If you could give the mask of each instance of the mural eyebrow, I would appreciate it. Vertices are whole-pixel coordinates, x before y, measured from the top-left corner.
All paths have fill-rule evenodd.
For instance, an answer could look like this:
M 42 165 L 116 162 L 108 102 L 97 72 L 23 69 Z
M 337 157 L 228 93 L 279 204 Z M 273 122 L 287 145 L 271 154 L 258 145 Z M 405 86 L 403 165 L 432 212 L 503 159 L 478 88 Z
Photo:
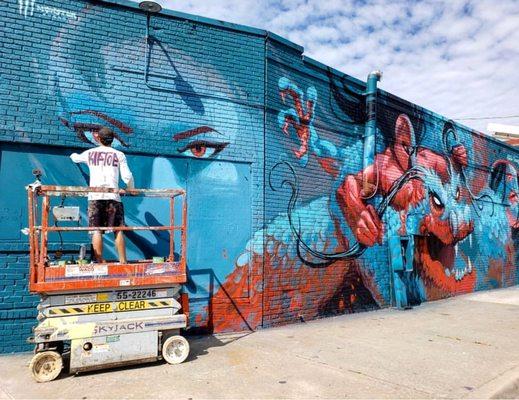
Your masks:
M 98 131 L 102 126 L 101 124 L 91 123 L 82 123 L 78 122 L 72 123 L 63 117 L 59 117 L 59 121 L 66 127 L 76 132 L 78 138 L 82 141 L 86 143 L 92 143 L 85 135 L 84 131 Z M 129 147 L 129 144 L 122 139 L 119 134 L 114 132 L 114 136 L 124 147 Z
M 93 115 L 111 124 L 123 132 L 123 133 L 130 134 L 134 131 L 132 128 L 122 122 L 111 117 L 101 112 L 93 110 L 81 110 L 79 111 L 71 112 L 68 114 L 75 115 L 85 115 L 83 114 Z
M 208 126 L 199 126 L 199 127 L 181 132 L 174 135 L 173 138 L 174 141 L 178 141 L 187 138 L 201 134 L 211 132 L 221 133 L 216 130 Z

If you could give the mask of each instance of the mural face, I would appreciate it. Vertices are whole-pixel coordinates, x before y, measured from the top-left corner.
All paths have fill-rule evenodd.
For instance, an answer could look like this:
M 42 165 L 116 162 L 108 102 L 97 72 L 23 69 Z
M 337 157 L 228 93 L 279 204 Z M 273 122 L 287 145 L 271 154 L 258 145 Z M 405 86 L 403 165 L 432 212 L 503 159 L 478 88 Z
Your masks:
M 207 305 L 210 298 L 234 267 L 232 260 L 238 258 L 251 234 L 250 167 L 245 164 L 223 163 L 215 160 L 230 157 L 235 146 L 243 148 L 242 142 L 247 142 L 250 131 L 246 126 L 248 110 L 244 107 L 231 102 L 220 100 L 233 96 L 233 90 L 224 78 L 206 62 L 202 63 L 180 49 L 176 49 L 154 37 L 146 46 L 145 39 L 129 37 L 124 40 L 108 43 L 100 41 L 98 71 L 106 73 L 106 84 L 98 83 L 101 89 L 90 90 L 88 79 L 99 79 L 98 75 L 80 74 L 72 91 L 62 87 L 63 76 L 70 71 L 56 70 L 56 85 L 59 91 L 61 118 L 65 125 L 76 133 L 81 141 L 91 140 L 92 131 L 108 123 L 120 131 L 119 144 L 132 150 L 131 138 L 141 138 L 145 141 L 154 138 L 166 139 L 177 155 L 202 160 L 183 163 L 178 160 L 155 159 L 152 164 L 142 172 L 140 185 L 144 187 L 187 187 L 189 200 L 188 264 L 190 283 L 186 286 L 192 300 L 192 316 L 196 326 L 208 326 L 212 317 Z M 159 210 L 151 208 L 149 203 L 141 203 L 133 213 L 141 224 L 141 215 L 155 215 Z M 141 98 L 125 101 L 124 93 L 130 90 L 135 81 L 142 87 Z M 167 244 L 167 240 L 151 240 L 147 247 L 154 250 Z M 143 238 L 136 235 L 129 237 L 137 248 L 143 247 Z M 55 53 L 55 57 L 67 57 L 60 43 Z M 239 298 L 247 295 L 245 291 L 235 295 Z M 141 74 L 146 69 L 147 77 Z M 143 164 L 135 161 L 134 166 Z
M 153 36 L 147 37 L 120 34 L 117 40 L 108 41 L 101 35 L 92 37 L 89 43 L 78 43 L 82 34 L 87 36 L 101 9 L 88 6 L 74 23 L 74 29 L 67 25 L 56 36 L 50 52 L 50 68 L 52 73 L 49 87 L 53 88 L 57 101 L 59 121 L 83 142 L 94 144 L 92 133 L 105 124 L 117 132 L 117 146 L 132 149 L 128 142 L 134 136 L 137 142 L 151 138 L 167 138 L 178 154 L 199 158 L 215 158 L 236 141 L 238 131 L 244 137 L 247 133 L 240 130 L 240 118 L 247 114 L 245 109 L 235 104 L 223 106 L 222 99 L 233 95 L 233 90 L 222 76 L 207 64 L 203 65 L 183 50 L 174 48 Z M 205 82 L 211 82 L 211 91 L 201 81 L 189 78 L 194 74 L 202 76 Z M 85 66 L 82 56 L 85 52 L 93 57 L 92 65 Z M 139 87 L 139 96 L 128 95 Z

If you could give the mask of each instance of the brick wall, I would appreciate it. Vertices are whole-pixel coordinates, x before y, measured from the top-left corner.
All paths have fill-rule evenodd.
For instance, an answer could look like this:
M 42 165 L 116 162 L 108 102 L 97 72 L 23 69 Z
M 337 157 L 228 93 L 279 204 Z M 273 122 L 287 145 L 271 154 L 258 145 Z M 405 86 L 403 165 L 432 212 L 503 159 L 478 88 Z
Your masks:
M 516 151 L 439 115 L 383 91 L 378 92 L 374 159 L 365 167 L 364 139 L 367 116 L 363 83 L 304 56 L 301 48 L 293 44 L 270 41 L 267 48 L 267 126 L 265 162 L 266 196 L 264 322 L 266 326 L 391 305 L 410 305 L 463 293 L 517 284 L 517 176 Z M 408 257 L 407 271 L 401 271 L 397 264 L 405 264 Z M 404 257 L 406 247 L 411 245 L 411 252 Z M 368 185 L 364 193 L 364 178 Z
M 0 202 L 0 218 L 4 228 L 0 238 L 2 332 L 10 337 L 1 351 L 29 349 L 24 343 L 34 322 L 35 296 L 28 296 L 26 284 L 27 261 L 19 256 L 26 256 L 26 238 L 19 232 L 27 223 L 23 187 L 34 179 L 31 174 L 33 167 L 44 170 L 43 182 L 50 184 L 86 185 L 86 170 L 72 164 L 68 158 L 69 154 L 92 146 L 92 131 L 103 125 L 111 125 L 120 139 L 119 148 L 126 153 L 138 187 L 186 187 L 189 194 L 189 234 L 188 262 L 191 279 L 186 289 L 191 293 L 192 325 L 210 330 L 214 319 L 223 318 L 216 310 L 229 304 L 250 302 L 251 293 L 248 286 L 211 302 L 220 285 L 236 267 L 236 261 L 245 251 L 248 242 L 253 246 L 262 245 L 262 239 L 252 235 L 263 227 L 263 166 L 264 36 L 261 32 L 223 23 L 208 23 L 178 14 L 163 13 L 150 17 L 150 46 L 146 45 L 146 16 L 133 4 L 86 1 L 25 1 L 10 0 L 0 3 L 0 25 L 2 29 L 0 95 L 0 181 L 3 187 Z M 155 238 L 128 237 L 130 257 L 162 246 Z M 127 220 L 137 224 L 146 223 L 149 210 L 138 204 L 126 204 Z M 250 281 L 263 273 L 252 268 L 252 261 L 246 261 L 244 276 Z M 89 239 L 65 239 L 69 253 L 76 253 L 80 244 Z M 198 130 L 201 134 L 189 137 L 183 133 Z M 50 247 L 59 248 L 58 238 L 53 238 Z
M 27 272 L 28 258 L 26 253 L 14 252 L 5 253 L 1 252 L 0 255 L 2 261 L 0 293 L 4 301 L 0 304 L 0 327 L 2 339 L 1 352 L 14 352 L 26 350 L 30 348 L 24 343 L 30 334 L 30 330 L 34 323 L 37 313 L 36 308 L 38 297 L 28 293 L 27 288 Z
M 37 298 L 27 293 L 27 244 L 20 230 L 27 222 L 23 187 L 32 180 L 31 169 L 43 169 L 45 183 L 86 185 L 87 172 L 68 161 L 69 154 L 92 146 L 92 131 L 109 124 L 118 135 L 118 146 L 127 153 L 139 187 L 185 187 L 189 192 L 188 282 L 194 328 L 234 332 L 393 305 L 402 286 L 409 304 L 480 290 L 517 284 L 518 152 L 382 90 L 378 92 L 375 160 L 364 171 L 365 83 L 305 57 L 300 46 L 265 31 L 168 11 L 151 16 L 146 42 L 146 15 L 126 0 L 96 1 L 5 0 L 0 4 L 1 47 L 0 96 L 0 288 L 1 352 L 29 350 L 24 341 L 33 325 Z M 161 239 L 133 236 L 128 239 L 130 257 L 162 248 Z M 131 223 L 146 223 L 155 210 L 138 203 L 124 205 Z M 399 271 L 396 265 L 409 242 L 412 249 L 409 272 Z M 65 254 L 74 254 L 88 238 L 65 238 Z M 50 244 L 52 252 L 62 246 L 55 237 Z

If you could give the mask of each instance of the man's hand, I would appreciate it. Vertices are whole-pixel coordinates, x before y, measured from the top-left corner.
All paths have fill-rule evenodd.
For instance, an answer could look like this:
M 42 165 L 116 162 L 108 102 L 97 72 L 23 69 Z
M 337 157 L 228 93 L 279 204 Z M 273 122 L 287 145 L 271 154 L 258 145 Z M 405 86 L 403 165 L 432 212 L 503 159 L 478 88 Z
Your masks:
M 75 163 L 79 163 L 83 161 L 81 155 L 77 153 L 74 153 L 70 155 L 71 160 Z

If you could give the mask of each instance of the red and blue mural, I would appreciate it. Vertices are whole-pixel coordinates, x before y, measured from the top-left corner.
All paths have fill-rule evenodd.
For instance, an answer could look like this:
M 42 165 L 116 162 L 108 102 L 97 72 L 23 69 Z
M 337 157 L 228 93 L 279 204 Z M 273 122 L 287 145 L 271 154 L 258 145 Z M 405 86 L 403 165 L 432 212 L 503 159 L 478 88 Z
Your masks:
M 509 148 L 431 112 L 379 90 L 375 104 L 367 107 L 366 84 L 303 57 L 298 46 L 260 30 L 167 12 L 148 16 L 134 4 L 87 1 L 9 0 L 0 9 L 5 35 L 0 91 L 0 186 L 14 189 L 0 198 L 0 265 L 7 271 L 0 295 L 0 321 L 12 331 L 22 326 L 9 346 L 21 349 L 33 321 L 35 300 L 26 291 L 25 239 L 19 233 L 26 221 L 24 186 L 33 179 L 31 169 L 40 168 L 48 184 L 86 185 L 87 171 L 69 162 L 68 154 L 93 144 L 92 134 L 106 124 L 117 132 L 116 146 L 126 153 L 138 187 L 151 188 L 186 187 L 188 194 L 188 264 L 192 327 L 213 331 L 237 331 L 393 305 L 405 308 L 422 302 L 468 292 L 517 284 L 519 212 L 518 153 Z M 128 225 L 161 225 L 168 214 L 163 206 L 142 198 L 125 205 Z M 168 251 L 168 235 L 128 233 L 128 258 L 150 257 Z M 65 238 L 64 254 L 73 254 L 88 237 Z M 366 125 L 371 117 L 375 123 L 372 144 L 366 145 Z M 51 237 L 51 247 L 59 241 Z
M 339 312 L 350 312 L 393 304 L 405 308 L 429 300 L 517 283 L 518 176 L 514 161 L 490 157 L 499 145 L 470 130 L 406 102 L 400 109 L 391 105 L 392 97 L 386 94 L 379 99 L 376 134 L 379 144 L 372 163 L 363 169 L 363 136 L 357 133 L 343 145 L 345 134 L 331 133 L 325 121 L 319 121 L 326 135 L 320 133 L 318 127 L 319 93 L 314 85 L 301 90 L 295 80 L 283 76 L 278 80 L 279 110 L 275 116 L 277 128 L 268 136 L 267 147 L 277 150 L 267 171 L 267 203 L 281 209 L 256 236 L 263 236 L 265 245 L 251 248 L 255 265 L 264 265 L 263 324 L 267 325 L 313 318 Z M 335 81 L 338 77 L 328 73 L 328 87 L 323 90 L 330 98 L 322 107 L 326 114 L 340 117 L 339 129 L 349 126 L 358 132 L 364 127 L 366 115 L 364 97 L 342 84 L 342 90 Z M 245 284 L 238 269 L 227 282 L 228 291 L 238 283 Z M 245 316 L 236 314 L 236 322 Z M 228 319 L 222 327 L 231 327 Z

